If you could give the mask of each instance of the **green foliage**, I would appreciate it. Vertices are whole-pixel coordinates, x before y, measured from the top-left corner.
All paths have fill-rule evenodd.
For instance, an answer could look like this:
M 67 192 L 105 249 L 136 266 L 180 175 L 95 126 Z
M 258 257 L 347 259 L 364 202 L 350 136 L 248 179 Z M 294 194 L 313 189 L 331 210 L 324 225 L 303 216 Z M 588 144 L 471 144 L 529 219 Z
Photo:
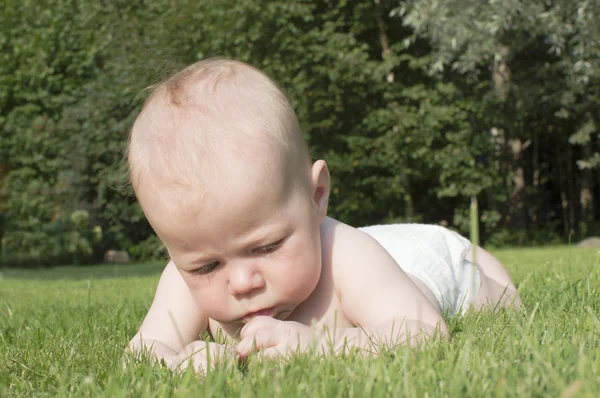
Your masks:
M 520 230 L 512 230 L 505 228 L 500 228 L 491 232 L 486 244 L 492 247 L 522 247 L 530 245 L 541 246 L 550 246 L 560 244 L 562 240 L 556 226 L 548 225 L 543 228 L 538 229 Z
M 565 236 L 572 233 L 577 224 L 582 225 L 579 233 L 590 233 L 597 199 L 589 196 L 594 184 L 590 170 L 600 165 L 597 107 L 600 90 L 600 48 L 597 44 L 599 29 L 595 21 L 600 14 L 600 3 L 586 0 L 572 1 L 528 1 L 514 0 L 499 2 L 414 0 L 400 3 L 391 13 L 402 23 L 414 30 L 408 44 L 425 39 L 431 44 L 429 70 L 433 77 L 441 75 L 460 84 L 460 90 L 484 112 L 474 112 L 474 122 L 485 131 L 495 131 L 496 159 L 488 157 L 489 165 L 498 162 L 497 170 L 507 177 L 504 190 L 496 177 L 487 193 L 490 200 L 487 206 L 493 210 L 509 207 L 503 223 L 510 228 L 537 229 L 540 218 L 546 218 L 549 213 L 541 214 L 538 202 L 549 206 L 548 193 L 552 191 L 562 197 L 562 223 Z M 519 235 L 528 236 L 528 230 L 523 230 Z M 555 214 L 560 214 L 561 210 L 556 206 Z M 528 215 L 521 210 L 529 208 Z M 589 198 L 583 203 L 581 197 Z
M 4 15 L 12 15 L 9 25 L 2 28 L 8 40 L 2 41 L 6 54 L 13 54 L 12 61 L 1 66 L 0 75 L 12 79 L 2 86 L 2 141 L 3 155 L 12 168 L 4 184 L 8 205 L 6 235 L 3 241 L 4 262 L 12 263 L 15 255 L 43 264 L 65 261 L 99 260 L 106 248 L 126 248 L 149 237 L 150 230 L 139 207 L 127 189 L 127 178 L 121 163 L 125 140 L 135 114 L 132 104 L 137 94 L 149 81 L 154 72 L 146 67 L 141 74 L 140 50 L 130 52 L 131 48 L 145 44 L 130 39 L 143 36 L 142 24 L 147 29 L 152 17 L 163 10 L 150 8 L 142 21 L 136 19 L 143 7 L 125 8 L 127 4 L 64 0 L 49 8 L 39 5 L 29 8 L 17 2 L 8 3 Z M 83 210 L 90 215 L 86 226 L 75 226 L 69 222 L 70 214 Z M 103 230 L 101 239 L 90 240 L 84 236 L 93 235 L 94 230 Z
M 160 259 L 168 262 L 168 253 L 165 247 L 160 240 L 156 235 L 152 234 L 146 239 L 134 245 L 129 248 L 129 254 L 134 258 L 139 259 L 139 261 L 150 261 Z
M 82 87 L 96 73 L 105 42 L 103 38 L 105 27 L 98 24 L 101 10 L 92 2 L 60 1 L 51 8 L 36 2 L 19 2 L 7 1 L 3 7 L 4 21 L 0 43 L 4 61 L 0 63 L 0 75 L 2 79 L 0 94 L 3 163 L 10 163 L 10 171 L 3 184 L 8 210 L 6 215 L 8 232 L 3 244 L 3 251 L 10 253 L 28 253 L 34 260 L 42 262 L 58 258 L 71 257 L 71 261 L 79 261 L 80 257 L 93 255 L 92 242 L 82 237 L 90 232 L 85 227 L 71 221 L 70 216 L 75 210 L 86 210 L 73 191 L 73 180 L 77 178 L 77 159 L 69 142 L 73 139 L 62 126 L 61 118 L 65 109 L 78 101 L 83 96 Z
M 577 172 L 576 166 L 590 170 L 600 164 L 597 142 L 599 75 L 596 16 L 600 15 L 596 1 L 510 2 L 366 1 L 267 1 L 255 0 L 210 2 L 157 0 L 146 4 L 121 1 L 58 0 L 52 3 L 4 1 L 0 34 L 0 166 L 10 170 L 2 182 L 4 196 L 0 208 L 4 222 L 2 242 L 4 257 L 27 255 L 39 262 L 99 260 L 106 249 L 124 249 L 140 259 L 153 256 L 156 239 L 128 185 L 122 157 L 128 132 L 145 95 L 142 90 L 182 66 L 210 56 L 231 57 L 254 64 L 274 78 L 290 95 L 314 157 L 326 159 L 332 172 L 331 215 L 354 225 L 402 221 L 444 223 L 467 233 L 469 197 L 478 197 L 483 241 L 497 228 L 512 228 L 516 220 L 523 220 L 521 229 L 537 229 L 547 222 L 561 224 L 564 237 L 577 223 L 555 198 L 565 196 L 571 207 L 579 202 L 577 192 L 589 178 Z M 501 100 L 492 81 L 493 64 L 500 60 L 511 66 L 509 98 Z M 516 218 L 508 209 L 515 201 L 513 178 L 520 166 L 527 187 L 520 199 L 531 214 Z M 531 143 L 516 162 L 511 159 L 509 142 Z M 83 211 L 90 215 L 85 226 L 75 226 L 70 220 L 72 213 Z M 99 239 L 92 238 L 97 230 L 103 231 Z M 564 177 L 557 184 L 556 171 Z

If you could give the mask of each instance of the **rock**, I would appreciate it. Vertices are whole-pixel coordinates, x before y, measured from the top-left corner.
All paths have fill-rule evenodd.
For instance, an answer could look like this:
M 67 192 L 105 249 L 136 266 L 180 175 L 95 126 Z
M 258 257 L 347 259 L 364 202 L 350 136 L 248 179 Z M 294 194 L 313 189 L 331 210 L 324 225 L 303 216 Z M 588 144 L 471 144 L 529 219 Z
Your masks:
M 595 237 L 590 237 L 586 238 L 577 244 L 577 247 L 588 248 L 600 248 L 600 237 L 593 236 Z
M 109 250 L 105 253 L 104 257 L 104 261 L 105 263 L 114 264 L 126 264 L 130 262 L 130 259 L 127 251 Z

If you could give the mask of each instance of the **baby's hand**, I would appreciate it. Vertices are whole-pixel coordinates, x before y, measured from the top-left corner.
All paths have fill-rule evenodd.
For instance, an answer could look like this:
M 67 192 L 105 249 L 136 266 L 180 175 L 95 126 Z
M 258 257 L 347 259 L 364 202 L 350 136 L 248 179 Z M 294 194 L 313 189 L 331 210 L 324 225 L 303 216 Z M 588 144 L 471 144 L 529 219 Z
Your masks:
M 302 324 L 290 321 L 282 321 L 266 316 L 257 316 L 242 328 L 240 334 L 241 340 L 238 344 L 235 350 L 241 359 L 248 357 L 255 349 L 260 352 L 261 356 L 274 357 L 293 353 L 304 352 L 312 348 L 318 349 L 323 341 L 323 332 L 317 330 Z
M 168 365 L 171 370 L 178 371 L 183 371 L 192 365 L 195 373 L 206 374 L 209 369 L 213 369 L 217 365 L 226 362 L 233 364 L 237 363 L 235 353 L 231 348 L 217 343 L 201 341 L 194 341 L 186 346 L 180 353 L 176 355 L 169 361 Z

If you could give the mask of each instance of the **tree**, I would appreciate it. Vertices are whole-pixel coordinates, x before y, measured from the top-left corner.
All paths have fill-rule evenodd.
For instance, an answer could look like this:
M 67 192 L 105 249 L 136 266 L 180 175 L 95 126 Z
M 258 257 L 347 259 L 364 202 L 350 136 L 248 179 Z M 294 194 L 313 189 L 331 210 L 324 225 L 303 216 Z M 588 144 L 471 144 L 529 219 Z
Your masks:
M 536 222 L 548 216 L 539 214 L 540 208 L 531 205 L 545 194 L 541 183 L 553 184 L 551 170 L 559 170 L 565 233 L 570 234 L 579 219 L 583 221 L 581 233 L 589 232 L 592 228 L 594 183 L 590 169 L 599 165 L 595 135 L 598 115 L 590 109 L 597 109 L 599 61 L 598 28 L 594 22 L 600 14 L 600 5 L 594 1 L 539 1 L 525 2 L 518 0 L 500 2 L 416 0 L 400 4 L 391 14 L 402 17 L 403 22 L 414 29 L 416 37 L 424 37 L 431 41 L 434 51 L 429 70 L 435 74 L 455 72 L 470 86 L 480 84 L 488 88 L 479 95 L 481 101 L 489 100 L 492 91 L 498 103 L 487 109 L 496 114 L 496 124 L 488 124 L 488 130 L 495 132 L 500 154 L 505 154 L 501 161 L 512 180 L 509 187 L 510 211 L 506 218 L 512 226 L 522 228 L 525 221 Z M 575 189 L 580 189 L 580 204 L 576 208 Z M 583 150 L 569 147 L 569 143 L 583 146 Z M 572 166 L 576 159 L 579 170 L 578 174 Z M 532 184 L 534 189 L 529 195 L 526 190 Z M 558 162 L 550 157 L 557 156 Z M 524 212 L 529 208 L 534 212 Z

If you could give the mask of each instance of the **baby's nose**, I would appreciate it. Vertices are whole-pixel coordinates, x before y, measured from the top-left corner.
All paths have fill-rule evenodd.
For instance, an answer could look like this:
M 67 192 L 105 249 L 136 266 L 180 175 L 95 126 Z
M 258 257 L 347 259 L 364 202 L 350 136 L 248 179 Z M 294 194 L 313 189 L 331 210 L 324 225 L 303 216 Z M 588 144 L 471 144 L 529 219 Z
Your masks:
M 252 290 L 262 288 L 264 285 L 264 280 L 262 276 L 255 266 L 247 263 L 242 263 L 234 265 L 230 264 L 229 285 L 230 294 L 235 295 L 242 295 L 251 292 Z

